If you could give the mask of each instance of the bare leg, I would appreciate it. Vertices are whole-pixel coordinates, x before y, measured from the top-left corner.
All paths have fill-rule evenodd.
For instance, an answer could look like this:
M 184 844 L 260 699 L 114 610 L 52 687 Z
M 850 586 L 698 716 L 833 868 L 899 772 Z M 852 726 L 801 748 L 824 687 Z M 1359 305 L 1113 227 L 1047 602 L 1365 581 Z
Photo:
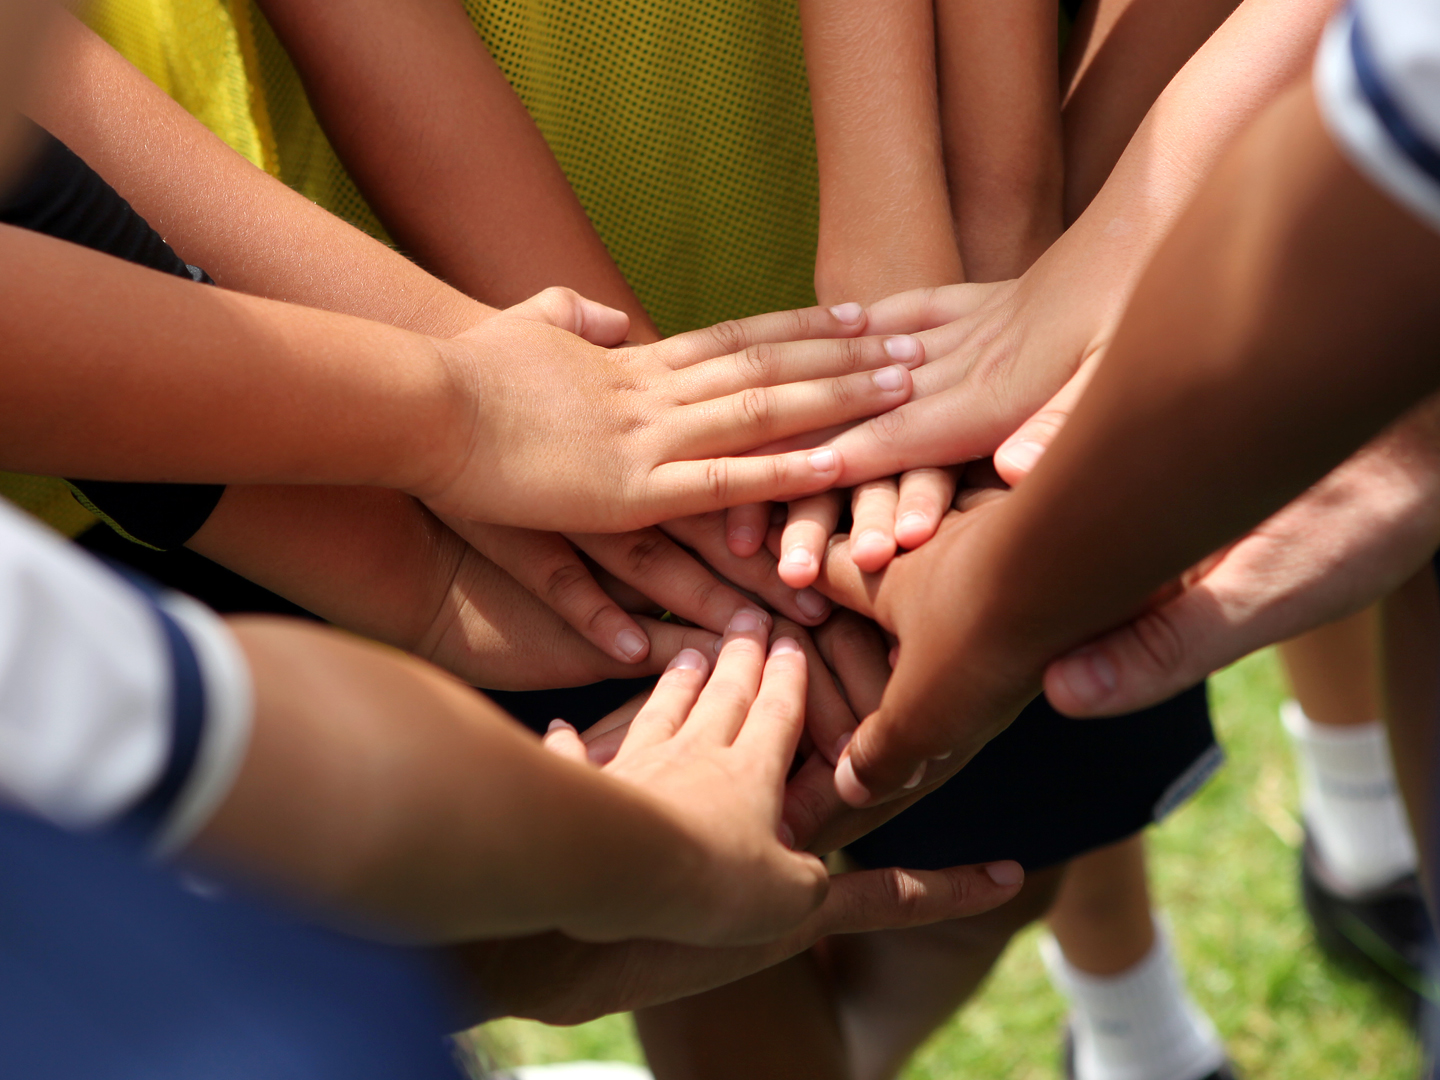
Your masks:
M 1087 974 L 1105 976 L 1118 974 L 1134 966 L 1151 951 L 1155 938 L 1148 888 L 1145 846 L 1142 833 L 1077 858 L 1072 862 L 1047 921 L 1068 962 Z
M 635 1014 L 638 1030 L 657 1080 L 796 1080 L 884 1080 L 895 1075 L 922 1041 L 975 991 L 1017 930 L 1043 915 L 1053 899 L 1064 872 L 1063 866 L 1031 874 L 1018 897 L 986 915 L 925 928 L 828 939 L 809 954 L 721 989 Z
M 1280 645 L 1278 649 L 1296 699 L 1307 716 L 1320 725 L 1349 726 L 1373 722 L 1380 717 L 1376 652 L 1377 608 L 1370 608 L 1353 616 L 1316 629 Z
M 1435 785 L 1437 724 L 1440 719 L 1440 591 L 1429 565 L 1383 602 L 1381 624 L 1385 711 L 1397 776 L 1425 871 L 1421 878 L 1433 889 L 1437 867 L 1425 857 L 1435 839 L 1433 794 Z

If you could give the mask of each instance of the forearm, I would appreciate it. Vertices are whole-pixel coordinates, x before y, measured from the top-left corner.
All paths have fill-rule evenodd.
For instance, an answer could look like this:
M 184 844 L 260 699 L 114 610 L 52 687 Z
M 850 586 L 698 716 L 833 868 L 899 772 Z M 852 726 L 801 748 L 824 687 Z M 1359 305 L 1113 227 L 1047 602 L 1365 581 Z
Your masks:
M 1061 233 L 1062 156 L 1057 79 L 1057 19 L 1054 5 L 1038 0 L 943 0 L 935 5 L 938 40 L 939 86 L 945 160 L 956 233 L 967 281 L 997 281 L 1019 276 Z
M 1146 264 L 1230 142 L 1268 104 L 1307 69 L 1328 14 L 1328 5 L 1310 0 L 1246 0 L 1179 72 L 1152 106 L 1099 193 L 1042 261 L 1046 268 L 1045 288 L 1083 296 L 1088 307 L 1105 311 L 1101 321 L 1113 328 Z
M 816 135 L 820 188 L 820 228 L 815 285 L 822 304 L 849 301 L 867 302 L 913 287 L 963 280 L 946 187 L 936 87 L 934 15 L 929 0 L 802 0 L 801 13 Z
M 589 768 L 554 756 L 478 694 L 427 665 L 316 627 L 252 617 L 231 624 L 252 666 L 257 712 L 250 748 L 233 789 L 192 849 L 193 856 L 221 863 L 354 921 L 422 940 L 469 940 L 557 929 L 587 939 L 644 936 L 648 924 L 681 894 L 678 883 L 694 875 L 699 850 L 650 801 Z
M 393 237 L 430 269 L 470 295 L 503 308 L 550 286 L 562 285 L 631 314 L 633 340 L 656 340 L 653 325 L 610 257 L 535 124 L 455 0 L 345 0 L 264 0 L 261 6 L 302 76 L 311 105 L 350 173 Z
M 1432 343 L 1439 328 L 1429 290 L 1440 271 L 1440 240 L 1361 177 L 1329 141 L 1307 86 L 1285 96 L 1238 142 L 1148 269 L 1108 356 L 1052 450 L 996 516 L 999 527 L 987 537 L 998 571 L 987 575 L 987 606 L 1007 628 L 997 634 L 1020 654 L 1044 659 L 1134 615 L 1155 588 L 1287 503 L 1436 385 Z M 1065 537 L 1066 558 L 1056 560 L 1051 549 L 1053 536 Z
M 377 323 L 196 285 L 24 230 L 0 226 L 0 292 L 7 298 L 0 319 L 7 393 L 0 400 L 0 459 L 8 470 L 115 480 L 369 484 L 405 488 L 426 482 L 435 470 L 453 466 L 474 417 L 457 416 L 464 397 L 435 340 Z
M 61 12 L 54 21 L 43 66 L 27 100 L 27 113 L 63 141 L 124 196 L 185 260 L 203 267 L 224 288 L 358 316 L 445 337 L 482 319 L 489 310 L 424 271 L 399 254 L 338 219 L 239 157 L 73 16 Z
M 1084 7 L 1071 32 L 1062 63 L 1065 222 L 1074 222 L 1103 185 L 1149 109 L 1173 77 L 1235 9 L 1237 0 L 1189 0 L 1176 4 L 1153 5 L 1126 0 L 1102 0 Z

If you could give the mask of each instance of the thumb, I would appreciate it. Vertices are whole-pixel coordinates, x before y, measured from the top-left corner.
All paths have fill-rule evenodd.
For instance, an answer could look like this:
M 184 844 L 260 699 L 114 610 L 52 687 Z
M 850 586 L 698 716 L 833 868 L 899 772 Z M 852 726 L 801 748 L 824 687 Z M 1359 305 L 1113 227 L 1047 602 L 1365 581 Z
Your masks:
M 997 472 L 1004 481 L 1013 487 L 1029 474 L 1069 418 L 1092 376 L 1101 355 L 1097 352 L 1085 361 L 1068 382 L 1039 410 L 1028 419 L 997 448 L 994 454 L 994 464 Z
M 925 783 L 929 790 L 960 769 L 991 739 L 1007 727 L 1039 690 L 1039 672 L 1030 675 L 992 663 L 987 667 L 959 662 L 952 647 L 936 637 L 913 634 L 902 640 L 897 662 L 878 709 L 863 721 L 835 766 L 835 790 L 850 806 L 863 807 L 899 798 Z
M 630 327 L 630 319 L 628 314 L 587 298 L 568 288 L 556 286 L 549 288 L 507 309 L 507 314 L 549 324 L 577 335 L 592 344 L 603 347 L 613 347 L 624 342 Z
M 824 934 L 844 934 L 913 927 L 980 914 L 1012 899 L 1023 885 L 1024 873 L 1018 862 L 1006 861 L 983 865 L 954 867 L 936 871 L 915 871 L 892 868 L 845 873 L 833 877 L 824 908 Z
M 1045 694 L 1057 711 L 1073 717 L 1115 716 L 1148 707 L 1191 687 L 1222 666 L 1275 639 L 1247 633 L 1248 628 L 1210 587 L 1201 584 L 1113 631 L 1051 662 L 1044 675 Z

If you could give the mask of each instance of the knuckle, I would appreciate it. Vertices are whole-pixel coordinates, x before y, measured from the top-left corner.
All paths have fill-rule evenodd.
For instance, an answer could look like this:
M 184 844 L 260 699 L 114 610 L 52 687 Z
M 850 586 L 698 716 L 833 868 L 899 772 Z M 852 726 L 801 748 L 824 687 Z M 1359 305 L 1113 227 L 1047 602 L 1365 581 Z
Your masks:
M 703 488 L 714 502 L 722 504 L 729 501 L 729 494 L 731 487 L 731 476 L 729 463 L 724 459 L 711 459 L 705 463 L 702 479 Z
M 588 570 L 579 562 L 566 560 L 555 565 L 545 573 L 536 593 L 552 607 L 575 602 L 585 590 L 592 579 Z
M 887 447 L 901 446 L 906 440 L 908 423 L 906 414 L 900 409 L 893 409 L 875 416 L 869 423 L 872 433 L 877 443 Z
M 868 368 L 868 360 L 866 347 L 864 339 L 854 338 L 847 338 L 838 340 L 837 360 L 840 370 L 847 373 L 853 373 Z
M 747 427 L 752 427 L 762 431 L 768 430 L 773 410 L 773 396 L 769 389 L 764 387 L 752 387 L 741 392 L 737 404 L 741 416 Z
M 624 553 L 625 565 L 634 576 L 643 576 L 654 572 L 664 560 L 671 546 L 667 538 L 657 531 L 648 530 L 633 538 L 627 546 Z
M 766 381 L 774 377 L 778 364 L 779 356 L 775 347 L 769 343 L 759 343 L 748 346 L 739 355 L 740 361 L 750 379 L 757 382 Z
M 882 883 L 887 906 L 899 920 L 908 922 L 914 920 L 923 912 L 924 891 L 917 879 L 910 874 L 898 868 L 889 868 L 883 871 Z
M 743 349 L 749 338 L 741 321 L 732 319 L 715 324 L 710 331 L 716 345 L 724 354 L 736 353 Z
M 1187 651 L 1184 636 L 1163 609 L 1146 613 L 1134 623 L 1133 632 L 1134 638 L 1148 664 L 1161 673 L 1172 673 L 1178 671 L 1184 663 Z
M 860 383 L 852 377 L 838 377 L 830 380 L 829 385 L 832 400 L 837 409 L 846 410 L 854 407 L 860 395 Z

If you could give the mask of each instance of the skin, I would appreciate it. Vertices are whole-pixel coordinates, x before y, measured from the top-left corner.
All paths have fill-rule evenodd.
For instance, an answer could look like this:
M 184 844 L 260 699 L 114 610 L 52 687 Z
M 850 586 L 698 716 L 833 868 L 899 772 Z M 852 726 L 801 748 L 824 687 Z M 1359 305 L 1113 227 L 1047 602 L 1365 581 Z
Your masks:
M 867 464 L 849 475 L 859 482 L 865 528 L 852 530 L 852 553 L 867 570 L 879 570 L 899 548 L 914 548 L 931 538 L 954 493 L 953 475 L 909 468 L 950 464 L 996 453 L 1002 472 L 1033 466 L 1035 451 L 1018 427 L 1064 383 L 1089 371 L 1085 361 L 1102 354 L 1141 268 L 1230 137 L 1300 72 L 1310 58 L 1326 13 L 1322 5 L 1284 1 L 1247 4 L 1214 37 L 1230 6 L 1197 1 L 1180 8 L 1142 3 L 1086 5 L 1080 13 L 1064 57 L 1065 220 L 1075 224 L 1032 265 L 1015 249 L 1011 282 L 924 289 L 885 299 L 867 309 L 871 327 L 882 332 L 930 330 L 921 336 L 928 362 L 917 375 L 916 400 L 881 424 L 867 424 L 833 439 Z M 799 588 L 814 582 L 837 508 L 797 503 L 781 543 L 787 582 Z M 901 470 L 898 493 L 889 481 L 872 476 Z
M 1270 642 L 1290 638 L 1310 628 L 1357 617 L 1369 600 L 1399 586 L 1440 547 L 1440 404 L 1432 399 L 1416 407 L 1403 419 L 1245 537 L 1184 575 L 1177 595 L 1050 666 L 1046 676 L 1046 692 L 1058 709 L 1077 716 L 1123 713 L 1156 702 Z
M 190 260 L 207 267 L 222 286 L 390 323 L 421 333 L 446 336 L 486 318 L 493 311 L 420 271 L 415 265 L 319 209 L 239 158 L 76 20 L 62 15 L 51 30 L 45 76 L 31 94 L 26 108 L 86 158 Z M 605 594 L 570 543 L 550 537 L 545 561 L 529 558 L 532 535 L 471 522 L 467 533 L 530 591 L 552 603 L 590 643 L 620 663 L 648 661 L 650 642 L 646 629 Z M 298 524 L 294 507 L 273 488 L 242 499 L 246 515 L 226 514 L 237 535 L 230 541 L 208 529 L 204 552 L 239 570 L 262 561 L 273 589 L 287 577 L 267 553 L 245 550 L 245 536 L 290 534 Z M 304 521 L 337 532 L 429 531 L 434 522 L 418 503 L 377 498 L 361 510 L 354 499 L 335 490 L 311 487 L 312 509 Z M 649 586 L 629 573 L 628 583 L 664 593 L 678 615 L 721 631 L 738 603 L 692 605 L 683 597 L 712 595 L 718 583 L 696 564 L 682 567 L 673 559 L 666 563 L 667 576 Z M 527 317 L 595 335 L 597 319 L 587 328 L 581 304 L 571 293 L 550 291 L 516 309 Z M 312 597 L 314 582 L 325 582 L 335 604 L 358 592 L 339 567 L 315 567 L 312 559 L 287 576 Z M 811 622 L 826 605 L 813 591 L 802 598 L 778 581 L 768 590 L 749 578 L 746 583 L 793 617 Z M 613 566 L 654 545 L 642 532 L 611 544 Z M 206 192 L 228 191 L 227 213 L 216 214 Z M 414 613 L 372 612 L 369 621 L 400 616 L 409 622 Z M 850 334 L 864 328 L 859 314 L 840 330 Z M 142 139 L 149 152 L 137 156 L 127 150 Z M 240 488 L 233 484 L 225 497 L 228 503 Z M 638 655 L 633 648 L 636 635 L 644 642 Z M 809 613 L 795 601 L 809 601 Z M 380 512 L 394 517 L 381 524 Z
M 550 286 L 562 285 L 630 315 L 632 340 L 649 343 L 660 336 L 614 264 L 532 119 L 469 22 L 461 5 L 451 0 L 344 0 L 264 0 L 260 6 L 301 75 L 306 95 L 337 154 L 391 235 L 426 267 L 468 295 L 504 308 Z
M 924 1039 L 974 992 L 1015 932 L 1044 912 L 1054 897 L 1065 868 L 1053 867 L 1030 874 L 1014 900 L 983 916 L 938 922 L 925 927 L 891 928 L 819 942 L 812 950 L 734 983 L 637 1013 L 636 1020 L 650 1066 L 660 1078 L 737 1075 L 867 1078 L 893 1075 Z M 820 730 L 854 730 L 855 714 L 877 704 L 889 674 L 885 643 L 873 625 L 851 613 L 840 611 L 814 634 L 814 647 L 802 642 L 812 669 L 811 694 L 819 686 L 840 697 L 807 702 L 807 732 L 821 746 Z M 584 733 L 584 751 L 571 731 L 553 730 L 546 745 L 564 743 L 588 753 L 591 761 L 607 761 L 629 718 L 621 711 Z M 830 850 L 827 841 L 798 837 L 817 851 Z M 795 629 L 781 624 L 775 632 L 789 634 Z
M 958 767 L 1037 690 L 1046 661 L 1141 610 L 1157 588 L 1293 499 L 1406 409 L 1435 390 L 1427 344 L 1437 330 L 1427 288 L 1440 269 L 1440 241 L 1357 174 L 1326 135 L 1307 84 L 1287 94 L 1238 140 L 1158 254 L 1103 365 L 1055 445 L 1022 486 L 949 519 L 933 542 L 869 582 L 851 581 L 901 642 L 898 666 L 879 710 L 863 724 L 836 770 L 836 786 L 848 803 L 861 806 Z M 1321 271 L 1339 257 L 1356 273 L 1343 289 Z M 1066 558 L 1056 559 L 1048 537 L 1067 537 Z M 963 722 L 940 720 L 941 699 Z M 1378 359 L 1361 367 L 1352 362 L 1359 350 Z M 950 757 L 926 773 L 925 761 L 948 752 Z
M 251 872 L 269 885 L 356 919 L 403 928 L 428 940 L 461 940 L 558 930 L 581 940 L 606 941 L 638 936 L 705 945 L 758 944 L 788 932 L 823 903 L 828 878 L 819 859 L 783 848 L 776 837 L 784 775 L 802 725 L 806 668 L 803 653 L 787 638 L 767 651 L 759 621 L 738 622 L 714 665 L 693 649 L 680 653 L 630 727 L 617 756 L 602 772 L 553 756 L 467 687 L 419 661 L 308 624 L 253 618 L 232 623 L 254 675 L 256 722 L 248 753 L 230 794 L 194 844 L 194 856 Z

